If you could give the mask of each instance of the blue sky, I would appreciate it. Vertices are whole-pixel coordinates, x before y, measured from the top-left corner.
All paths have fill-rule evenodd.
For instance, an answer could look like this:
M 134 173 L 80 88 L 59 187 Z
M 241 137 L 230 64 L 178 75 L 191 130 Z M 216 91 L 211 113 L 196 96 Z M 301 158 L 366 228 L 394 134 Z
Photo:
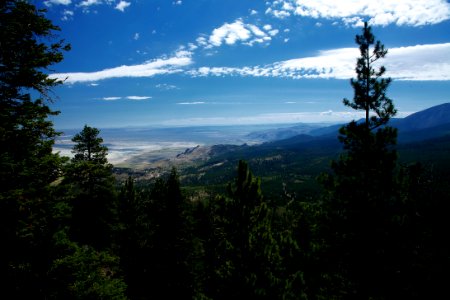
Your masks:
M 38 6 L 48 8 L 47 17 L 61 28 L 60 36 L 72 45 L 63 62 L 52 67 L 51 77 L 67 78 L 64 85 L 54 90 L 58 99 L 51 106 L 62 113 L 53 120 L 57 129 L 80 128 L 85 124 L 98 127 L 219 125 L 241 124 L 317 122 L 342 122 L 360 116 L 342 105 L 342 99 L 354 95 L 348 80 L 353 76 L 358 51 L 354 42 L 354 36 L 359 33 L 363 20 L 369 21 L 377 38 L 383 42 L 390 52 L 382 62 L 394 81 L 388 91 L 401 116 L 435 105 L 450 101 L 450 3 L 443 0 L 323 0 L 319 1 L 301 0 L 261 1 L 255 0 L 50 0 L 33 2 Z

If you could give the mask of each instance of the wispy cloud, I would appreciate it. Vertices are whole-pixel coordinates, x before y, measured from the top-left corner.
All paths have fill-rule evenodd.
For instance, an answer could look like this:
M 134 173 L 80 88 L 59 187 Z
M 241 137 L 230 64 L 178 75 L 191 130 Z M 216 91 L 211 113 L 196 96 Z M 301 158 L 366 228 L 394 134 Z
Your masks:
M 102 0 L 84 0 L 79 3 L 79 6 L 84 7 L 89 7 L 89 6 L 102 4 Z
M 179 50 L 173 57 L 151 60 L 138 65 L 124 66 L 93 72 L 60 73 L 51 75 L 51 78 L 66 79 L 66 83 L 89 82 L 94 82 L 105 79 L 127 77 L 150 77 L 167 74 L 182 73 L 195 77 L 218 76 L 273 77 L 281 77 L 297 79 L 312 79 L 316 78 L 323 79 L 348 79 L 355 76 L 354 68 L 359 53 L 357 48 L 340 48 L 329 50 L 321 51 L 315 56 L 291 59 L 261 66 L 224 67 L 210 67 L 206 66 L 193 69 L 187 69 L 193 62 L 191 51 Z M 450 43 L 443 43 L 390 48 L 387 56 L 381 63 L 386 67 L 387 71 L 386 75 L 396 80 L 421 81 L 437 80 L 442 81 L 450 80 Z M 172 86 L 158 85 L 159 89 L 173 89 Z
M 197 101 L 193 102 L 184 102 L 176 103 L 179 105 L 196 105 L 205 104 L 205 102 L 201 101 Z
M 67 9 L 63 11 L 62 14 L 61 20 L 64 21 L 72 20 L 74 15 L 74 12 L 70 10 L 67 10 Z
M 124 97 L 116 96 L 110 96 L 112 97 L 107 97 L 99 98 L 99 100 L 108 101 L 116 101 L 124 99 L 136 101 L 140 101 L 147 100 L 153 98 L 150 96 L 128 96 Z
M 184 68 L 192 63 L 191 53 L 187 51 L 180 51 L 175 54 L 175 56 L 167 58 L 162 58 L 148 61 L 138 65 L 125 65 L 121 66 L 94 72 L 57 73 L 50 76 L 51 78 L 55 78 L 63 80 L 68 83 L 87 82 L 94 82 L 96 81 L 114 78 L 133 77 L 152 77 L 157 75 L 170 74 L 182 72 Z
M 151 99 L 153 97 L 149 96 L 127 96 L 126 99 L 131 100 L 139 101 Z
M 130 2 L 122 1 L 120 1 L 115 7 L 115 9 L 120 11 L 123 12 L 124 12 L 126 8 L 130 6 L 131 4 Z
M 113 96 L 115 97 L 106 97 L 100 98 L 100 100 L 109 101 L 116 101 L 122 99 L 122 97 L 117 97 Z
M 330 19 L 339 19 L 345 24 L 353 26 L 357 26 L 361 25 L 363 19 L 369 18 L 369 22 L 374 25 L 385 26 L 391 24 L 395 24 L 399 26 L 419 26 L 439 23 L 444 21 L 450 19 L 450 4 L 444 0 L 381 0 L 377 1 L 367 0 L 349 0 L 345 1 L 327 0 L 320 1 L 298 0 L 277 0 L 279 1 L 267 2 L 269 6 L 265 13 L 281 19 L 293 15 L 317 19 L 321 18 Z
M 188 72 L 191 76 L 240 76 L 263 77 L 285 77 L 297 79 L 305 78 L 342 79 L 347 79 L 355 76 L 354 71 L 356 59 L 359 55 L 358 48 L 341 48 L 332 50 L 320 51 L 317 56 L 300 58 L 283 61 L 263 66 L 242 67 L 238 68 L 234 67 L 202 67 Z M 450 43 L 440 44 L 419 45 L 407 47 L 391 48 L 382 64 L 386 67 L 387 71 L 386 75 L 398 80 L 450 80 Z
M 71 4 L 71 0 L 46 0 L 48 1 L 44 1 L 44 4 L 48 6 L 55 5 L 69 5 Z
M 155 85 L 155 87 L 161 90 L 173 90 L 180 89 L 177 86 L 163 83 L 164 84 L 159 84 Z

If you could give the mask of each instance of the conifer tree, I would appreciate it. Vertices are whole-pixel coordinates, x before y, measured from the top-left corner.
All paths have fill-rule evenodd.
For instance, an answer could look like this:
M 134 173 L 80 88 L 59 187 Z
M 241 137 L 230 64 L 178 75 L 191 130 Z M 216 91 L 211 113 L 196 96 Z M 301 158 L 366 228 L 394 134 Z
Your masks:
M 333 175 L 324 176 L 323 180 L 328 191 L 328 209 L 329 223 L 326 237 L 330 246 L 329 259 L 334 262 L 336 283 L 336 294 L 346 298 L 360 298 L 383 297 L 388 291 L 391 272 L 389 253 L 391 246 L 392 219 L 395 202 L 395 169 L 397 156 L 394 146 L 396 142 L 396 129 L 385 125 L 396 112 L 391 99 L 386 96 L 386 90 L 391 80 L 380 77 L 387 71 L 383 66 L 376 71 L 373 64 L 386 55 L 387 51 L 380 42 L 376 41 L 370 27 L 365 22 L 361 35 L 356 35 L 356 42 L 359 46 L 361 55 L 358 59 L 356 69 L 357 78 L 350 81 L 354 91 L 354 100 L 343 99 L 344 104 L 358 110 L 365 110 L 365 122 L 352 122 L 340 129 L 339 139 L 343 144 L 345 152 L 341 156 L 339 160 L 332 163 Z
M 72 141 L 76 143 L 73 147 L 74 156 L 66 167 L 63 184 L 69 186 L 72 208 L 72 235 L 75 241 L 99 247 L 106 247 L 111 241 L 112 230 L 111 225 L 115 217 L 116 205 L 116 196 L 114 186 L 114 178 L 112 174 L 112 165 L 107 162 L 107 147 L 102 145 L 103 139 L 97 135 L 101 132 L 97 129 L 85 125 L 82 131 L 74 136 Z
M 220 196 L 212 203 L 214 218 L 212 225 L 214 229 L 212 243 L 208 246 L 213 248 L 205 251 L 213 251 L 216 258 L 210 261 L 215 269 L 215 273 L 207 284 L 215 287 L 207 296 L 217 299 L 242 298 L 255 299 L 253 298 L 270 299 L 281 297 L 283 284 L 280 275 L 281 258 L 279 246 L 272 228 L 272 211 L 264 200 L 260 186 L 260 180 L 251 173 L 246 162 L 240 161 L 238 167 L 236 181 L 229 185 L 227 197 Z
M 51 237 L 48 227 L 51 218 L 49 196 L 50 185 L 59 175 L 61 161 L 58 155 L 52 153 L 52 145 L 57 134 L 49 117 L 58 114 L 49 107 L 52 89 L 63 81 L 50 78 L 47 74 L 50 67 L 63 59 L 63 52 L 70 48 L 63 40 L 55 40 L 58 27 L 45 17 L 45 11 L 39 10 L 27 1 L 0 0 L 0 234 L 3 238 L 0 256 L 0 273 L 4 295 L 13 290 L 16 298 L 36 298 L 44 293 L 47 268 L 50 260 L 48 249 Z
M 166 179 L 160 178 L 156 181 L 150 192 L 142 192 L 133 206 L 136 217 L 129 226 L 134 228 L 134 232 L 130 232 L 133 238 L 130 243 L 122 247 L 123 260 L 130 297 L 141 299 L 146 299 L 154 297 L 160 297 L 174 299 L 192 299 L 194 290 L 191 256 L 192 252 L 192 234 L 190 216 L 190 206 L 181 190 L 177 170 L 173 169 Z M 126 186 L 131 187 L 129 181 Z
M 386 70 L 383 65 L 377 69 L 375 67 L 376 63 L 379 59 L 384 58 L 388 51 L 380 41 L 376 41 L 370 26 L 365 21 L 361 36 L 357 34 L 355 40 L 359 47 L 360 52 L 360 56 L 357 60 L 356 70 L 357 78 L 351 80 L 351 84 L 354 90 L 354 97 L 352 101 L 345 99 L 343 101 L 345 105 L 357 110 L 363 110 L 365 113 L 365 125 L 371 129 L 373 129 L 385 124 L 396 114 L 396 110 L 391 99 L 386 96 L 386 91 L 391 82 L 391 78 L 382 78 Z M 370 116 L 371 112 L 374 115 Z

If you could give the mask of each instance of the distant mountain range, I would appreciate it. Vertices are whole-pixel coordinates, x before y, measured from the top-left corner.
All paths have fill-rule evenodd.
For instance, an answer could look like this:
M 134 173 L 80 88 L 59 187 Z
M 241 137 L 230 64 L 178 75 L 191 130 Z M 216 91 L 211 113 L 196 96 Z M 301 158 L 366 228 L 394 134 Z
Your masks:
M 302 195 L 314 194 L 318 190 L 317 175 L 329 170 L 331 161 L 339 157 L 342 152 L 342 145 L 337 138 L 339 128 L 345 124 L 320 127 L 316 125 L 301 124 L 294 126 L 274 129 L 266 128 L 246 134 L 249 141 L 266 141 L 258 144 L 227 144 L 227 140 L 223 140 L 223 144 L 213 144 L 193 147 L 185 150 L 172 158 L 168 157 L 153 160 L 154 155 L 150 153 L 142 153 L 125 162 L 122 167 L 129 165 L 125 171 L 117 169 L 120 176 L 129 175 L 139 178 L 153 178 L 161 175 L 164 170 L 169 170 L 174 166 L 180 171 L 182 183 L 186 186 L 194 187 L 213 186 L 219 190 L 225 189 L 225 184 L 234 178 L 238 161 L 242 159 L 247 161 L 255 175 L 261 178 L 263 185 L 264 195 L 275 198 L 284 192 L 284 186 L 289 187 L 290 191 Z M 399 161 L 402 165 L 414 162 L 421 162 L 436 174 L 447 171 L 450 167 L 450 102 L 415 113 L 405 118 L 391 120 L 391 125 L 397 127 L 399 131 L 398 145 Z M 164 149 L 159 152 L 168 152 Z
M 450 103 L 445 103 L 415 113 L 403 118 L 392 119 L 388 125 L 398 128 L 398 141 L 401 143 L 419 141 L 436 138 L 450 134 Z M 321 140 L 328 138 L 335 138 L 338 134 L 339 129 L 346 124 L 341 124 L 329 126 L 321 127 L 317 125 L 305 124 L 299 124 L 294 126 L 285 128 L 273 129 L 249 133 L 246 137 L 263 142 L 271 142 L 280 141 L 286 139 L 302 140 L 310 142 L 318 138 Z M 289 141 L 285 141 L 284 144 Z

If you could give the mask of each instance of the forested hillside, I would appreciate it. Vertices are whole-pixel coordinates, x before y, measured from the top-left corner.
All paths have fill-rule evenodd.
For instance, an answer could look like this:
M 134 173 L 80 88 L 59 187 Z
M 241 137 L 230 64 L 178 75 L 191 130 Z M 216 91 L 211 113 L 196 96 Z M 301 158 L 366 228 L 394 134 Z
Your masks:
M 304 143 L 286 140 L 277 144 L 266 144 L 246 157 L 246 150 L 224 152 L 214 166 L 226 159 L 233 164 L 222 164 L 233 169 L 233 175 L 211 175 L 208 181 L 199 182 L 200 168 L 183 171 L 183 187 L 177 169 L 167 170 L 166 175 L 149 181 L 129 177 L 123 182 L 116 182 L 99 129 L 87 125 L 73 137 L 72 159 L 62 157 L 51 150 L 57 134 L 49 117 L 59 114 L 50 109 L 53 88 L 64 82 L 48 77 L 50 67 L 60 61 L 71 46 L 56 37 L 60 29 L 45 18 L 45 13 L 27 2 L 7 0 L 0 3 L 0 230 L 2 245 L 0 254 L 1 298 L 8 299 L 434 299 L 446 294 L 450 253 L 446 238 L 450 220 L 447 215 L 450 207 L 450 174 L 447 170 L 449 144 L 448 135 L 429 143 L 397 145 L 397 130 L 388 123 L 396 114 L 394 101 L 387 96 L 391 78 L 385 78 L 381 60 L 389 53 L 375 38 L 367 22 L 355 39 L 361 53 L 356 64 L 356 77 L 350 81 L 355 97 L 343 100 L 344 105 L 365 113 L 363 122 L 352 122 L 341 127 L 338 140 L 308 140 Z M 251 168 L 277 178 L 260 178 L 253 175 Z M 422 153 L 433 153 L 428 161 L 416 162 Z M 308 188 L 296 190 L 295 185 L 308 182 Z M 281 156 L 275 151 L 281 147 L 285 150 Z

